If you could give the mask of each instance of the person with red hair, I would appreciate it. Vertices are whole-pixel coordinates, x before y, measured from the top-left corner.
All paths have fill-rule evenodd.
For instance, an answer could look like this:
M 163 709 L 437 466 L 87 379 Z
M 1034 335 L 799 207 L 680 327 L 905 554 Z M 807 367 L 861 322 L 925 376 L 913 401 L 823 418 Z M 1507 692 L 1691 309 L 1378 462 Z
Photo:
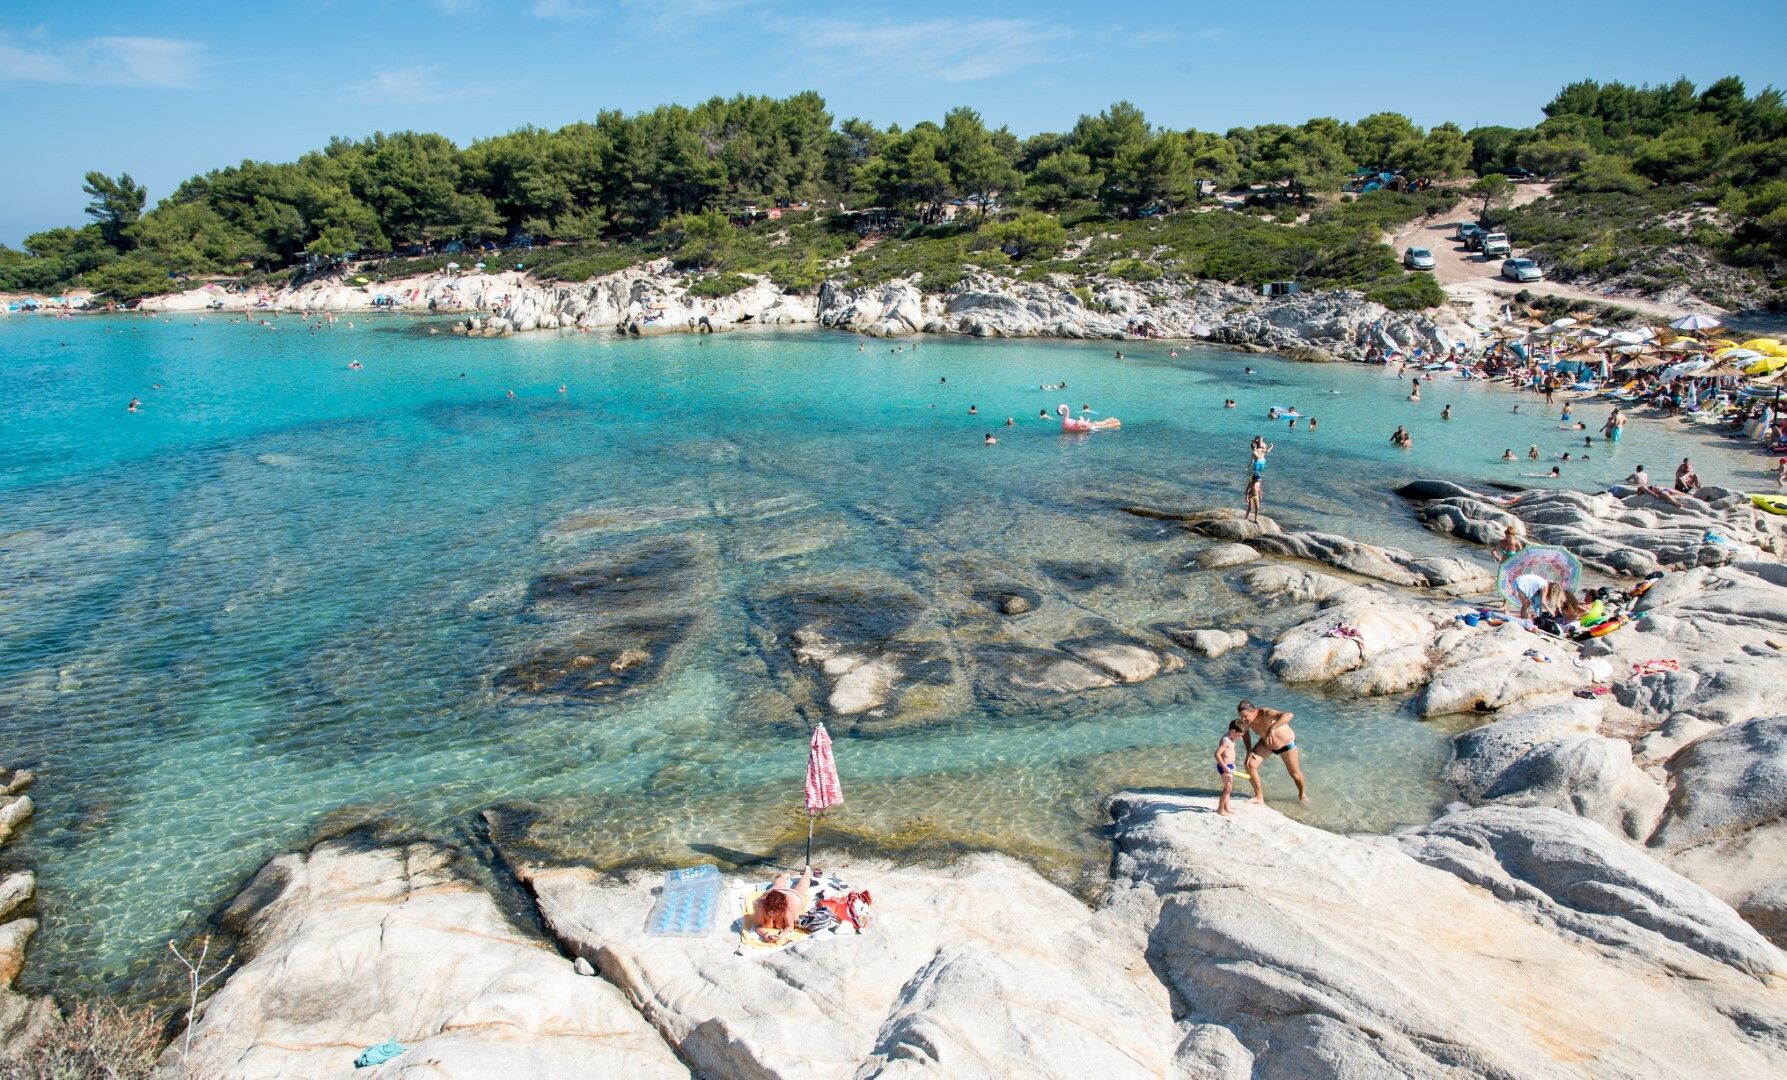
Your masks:
M 794 928 L 811 905 L 809 894 L 813 881 L 813 869 L 808 865 L 798 881 L 791 875 L 779 875 L 767 890 L 755 902 L 751 915 L 756 934 L 765 941 L 775 941 L 784 931 Z

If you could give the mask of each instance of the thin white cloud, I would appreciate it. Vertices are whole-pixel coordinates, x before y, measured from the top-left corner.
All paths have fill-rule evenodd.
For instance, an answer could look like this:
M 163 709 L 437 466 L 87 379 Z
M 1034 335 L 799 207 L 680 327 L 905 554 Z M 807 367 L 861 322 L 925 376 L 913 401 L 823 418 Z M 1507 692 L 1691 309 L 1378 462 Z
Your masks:
M 466 85 L 455 86 L 442 83 L 436 66 L 414 65 L 374 73 L 370 78 L 347 84 L 343 95 L 349 100 L 360 104 L 380 106 L 401 106 L 436 103 L 461 99 L 477 91 L 477 87 Z
M 458 17 L 470 15 L 479 12 L 480 6 L 477 0 L 428 0 L 429 5 L 440 15 L 448 17 Z
M 204 45 L 192 41 L 146 36 L 108 36 L 67 43 L 37 42 L 27 47 L 0 33 L 0 83 L 34 82 L 181 89 L 197 86 L 207 62 Z
M 946 17 L 915 22 L 867 24 L 833 19 L 802 24 L 801 37 L 811 49 L 809 53 L 833 76 L 884 74 L 947 82 L 964 82 L 1000 76 L 1051 60 L 1053 44 L 1075 35 L 1069 28 L 1026 20 Z
M 532 16 L 537 19 L 563 21 L 588 19 L 596 16 L 597 10 L 594 5 L 578 0 L 536 0 L 529 9 Z

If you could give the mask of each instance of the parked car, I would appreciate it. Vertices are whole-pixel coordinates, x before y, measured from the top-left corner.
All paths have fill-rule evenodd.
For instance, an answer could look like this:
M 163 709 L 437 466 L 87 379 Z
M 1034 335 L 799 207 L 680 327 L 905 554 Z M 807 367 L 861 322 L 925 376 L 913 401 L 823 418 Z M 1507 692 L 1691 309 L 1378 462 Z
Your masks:
M 1478 249 L 1486 259 L 1497 257 L 1506 257 L 1511 256 L 1512 252 L 1511 244 L 1506 233 L 1484 233 L 1478 241 Z
M 1506 170 L 1504 175 L 1509 181 L 1517 183 L 1539 180 L 1538 175 L 1525 168 L 1516 166 Z
M 1411 270 L 1434 270 L 1436 263 L 1434 256 L 1428 249 L 1412 247 L 1405 251 L 1403 258 L 1404 267 Z
M 1542 269 L 1532 260 L 1524 257 L 1507 259 L 1501 265 L 1501 276 L 1509 281 L 1524 282 L 1543 280 L 1544 275 Z
M 1455 231 L 1455 239 L 1468 244 L 1473 235 L 1479 235 L 1483 231 L 1480 226 L 1473 222 L 1464 222 L 1457 225 Z

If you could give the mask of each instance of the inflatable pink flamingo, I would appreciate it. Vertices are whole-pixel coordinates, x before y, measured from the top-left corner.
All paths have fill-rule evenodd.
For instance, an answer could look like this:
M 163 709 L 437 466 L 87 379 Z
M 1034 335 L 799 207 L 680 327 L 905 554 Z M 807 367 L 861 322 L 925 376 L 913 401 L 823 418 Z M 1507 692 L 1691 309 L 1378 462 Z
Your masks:
M 1066 403 L 1058 405 L 1057 412 L 1061 419 L 1061 432 L 1066 433 L 1087 433 L 1096 430 L 1112 430 L 1120 428 L 1122 422 L 1115 417 L 1094 421 L 1072 416 L 1070 408 Z

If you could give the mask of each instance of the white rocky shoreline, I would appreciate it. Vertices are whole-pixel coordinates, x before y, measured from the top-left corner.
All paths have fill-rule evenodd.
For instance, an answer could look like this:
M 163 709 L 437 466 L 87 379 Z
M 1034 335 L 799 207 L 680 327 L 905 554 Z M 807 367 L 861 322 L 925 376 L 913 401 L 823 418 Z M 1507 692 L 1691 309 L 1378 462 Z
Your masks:
M 1328 533 L 1136 497 L 1102 500 L 1102 510 L 1177 523 L 1208 542 L 1185 567 L 1274 610 L 1264 661 L 1278 679 L 1353 695 L 1407 697 L 1420 717 L 1479 715 L 1486 722 L 1456 737 L 1446 777 L 1459 797 L 1435 822 L 1389 836 L 1340 836 L 1247 804 L 1228 820 L 1197 790 L 1112 792 L 1110 876 L 1092 905 L 1015 858 L 978 852 L 939 866 L 851 856 L 849 878 L 874 891 L 881 922 L 872 930 L 765 955 L 737 955 L 735 938 L 656 939 L 641 934 L 655 874 L 617 874 L 499 849 L 499 860 L 533 904 L 519 919 L 460 848 L 425 839 L 340 838 L 270 861 L 217 920 L 240 941 L 229 976 L 197 1012 L 190 1061 L 171 1047 L 161 1073 L 171 1078 L 678 1076 L 772 1078 L 888 1077 L 929 1069 L 951 1077 L 1119 1075 L 1180 1078 L 1773 1076 L 1787 1074 L 1787 839 L 1787 520 L 1759 512 L 1738 492 L 1706 487 L 1677 507 L 1649 498 L 1534 490 L 1510 497 L 1425 479 L 1398 489 L 1416 520 L 1462 543 L 1456 556 L 1421 557 Z M 809 320 L 768 285 L 756 300 L 687 301 L 675 318 L 834 326 L 861 332 L 1125 337 L 1119 316 L 1085 307 L 1071 290 L 969 281 L 939 298 L 903 281 L 868 293 L 820 292 Z M 1614 635 L 1573 646 L 1512 626 L 1467 628 L 1453 616 L 1494 587 L 1476 552 L 1511 520 L 1615 580 L 1665 573 L 1637 605 L 1644 617 Z M 1206 285 L 1166 297 L 1111 284 L 1101 304 L 1144 314 L 1162 333 L 1337 358 L 1382 320 L 1394 336 L 1446 333 L 1339 293 L 1271 301 Z M 1089 654 L 1048 668 L 1062 693 L 1149 678 L 1247 645 L 1247 635 L 1218 623 L 1173 631 L 1179 650 Z M 497 310 L 503 329 L 626 328 L 656 284 L 562 296 L 535 285 Z M 784 646 L 815 670 L 853 646 L 789 625 Z M 48 1004 L 8 992 L 0 1006 L 41 1034 Z M 354 1069 L 359 1050 L 393 1038 L 409 1049 L 383 1066 Z M 364 310 L 321 291 L 280 301 L 310 312 Z M 907 674 L 877 667 L 877 694 L 894 698 Z M 766 876 L 740 867 L 729 883 Z
M 1300 360 L 1335 360 L 1360 355 L 1386 335 L 1402 347 L 1446 348 L 1458 340 L 1474 341 L 1476 334 L 1446 307 L 1425 313 L 1395 313 L 1353 291 L 1309 292 L 1268 300 L 1256 291 L 1217 283 L 1163 280 L 1142 285 L 1102 277 L 1086 282 L 1056 274 L 1047 284 L 1017 281 L 976 270 L 945 291 L 926 291 L 917 276 L 854 289 L 828 280 L 812 295 L 787 293 L 765 277 L 729 296 L 708 298 L 689 295 L 690 277 L 659 260 L 573 284 L 543 282 L 524 272 L 434 274 L 364 285 L 319 280 L 271 293 L 226 293 L 209 287 L 143 300 L 141 310 L 171 314 L 201 311 L 343 313 L 385 311 L 462 316 L 455 331 L 490 337 L 542 331 L 608 332 L 629 335 L 725 332 L 741 326 L 818 326 L 880 337 L 922 334 L 1122 340 L 1141 335 L 1277 352 Z M 387 310 L 374 304 L 381 297 L 396 298 L 401 306 Z
M 459 847 L 354 834 L 272 860 L 217 919 L 240 939 L 232 973 L 196 1016 L 190 1061 L 170 1048 L 163 1075 L 230 1078 L 676 1076 L 769 1078 L 1083 1076 L 1200 1078 L 1778 1076 L 1787 1070 L 1787 725 L 1779 698 L 1787 631 L 1787 529 L 1720 490 L 1705 489 L 1678 511 L 1648 499 L 1541 491 L 1501 500 L 1435 480 L 1402 489 L 1436 533 L 1470 535 L 1459 523 L 1517 518 L 1612 574 L 1668 570 L 1638 603 L 1645 616 L 1612 636 L 1572 645 L 1513 625 L 1468 627 L 1452 616 L 1493 584 L 1472 554 L 1431 559 L 1217 510 L 1108 502 L 1105 511 L 1175 522 L 1208 540 L 1184 572 L 1218 577 L 1281 614 L 1265 662 L 1284 682 L 1328 684 L 1350 694 L 1411 696 L 1419 715 L 1480 714 L 1486 722 L 1456 737 L 1448 777 L 1460 797 L 1437 821 L 1388 836 L 1338 836 L 1245 803 L 1227 820 L 1196 790 L 1114 792 L 1109 804 L 1112 863 L 1092 905 L 1010 856 L 980 852 L 940 865 L 846 856 L 839 869 L 876 896 L 877 926 L 773 953 L 740 955 L 735 935 L 653 939 L 642 934 L 655 874 L 610 874 L 492 842 L 534 910 L 519 920 Z M 1185 663 L 1235 647 L 1228 630 L 1188 630 Z M 355 1054 L 390 1038 L 408 1048 L 389 1063 L 355 1070 Z M 765 877 L 764 869 L 738 868 L 729 883 Z M 1685 541 L 1715 529 L 1732 543 Z M 1357 640 L 1326 633 L 1342 622 L 1358 630 Z

